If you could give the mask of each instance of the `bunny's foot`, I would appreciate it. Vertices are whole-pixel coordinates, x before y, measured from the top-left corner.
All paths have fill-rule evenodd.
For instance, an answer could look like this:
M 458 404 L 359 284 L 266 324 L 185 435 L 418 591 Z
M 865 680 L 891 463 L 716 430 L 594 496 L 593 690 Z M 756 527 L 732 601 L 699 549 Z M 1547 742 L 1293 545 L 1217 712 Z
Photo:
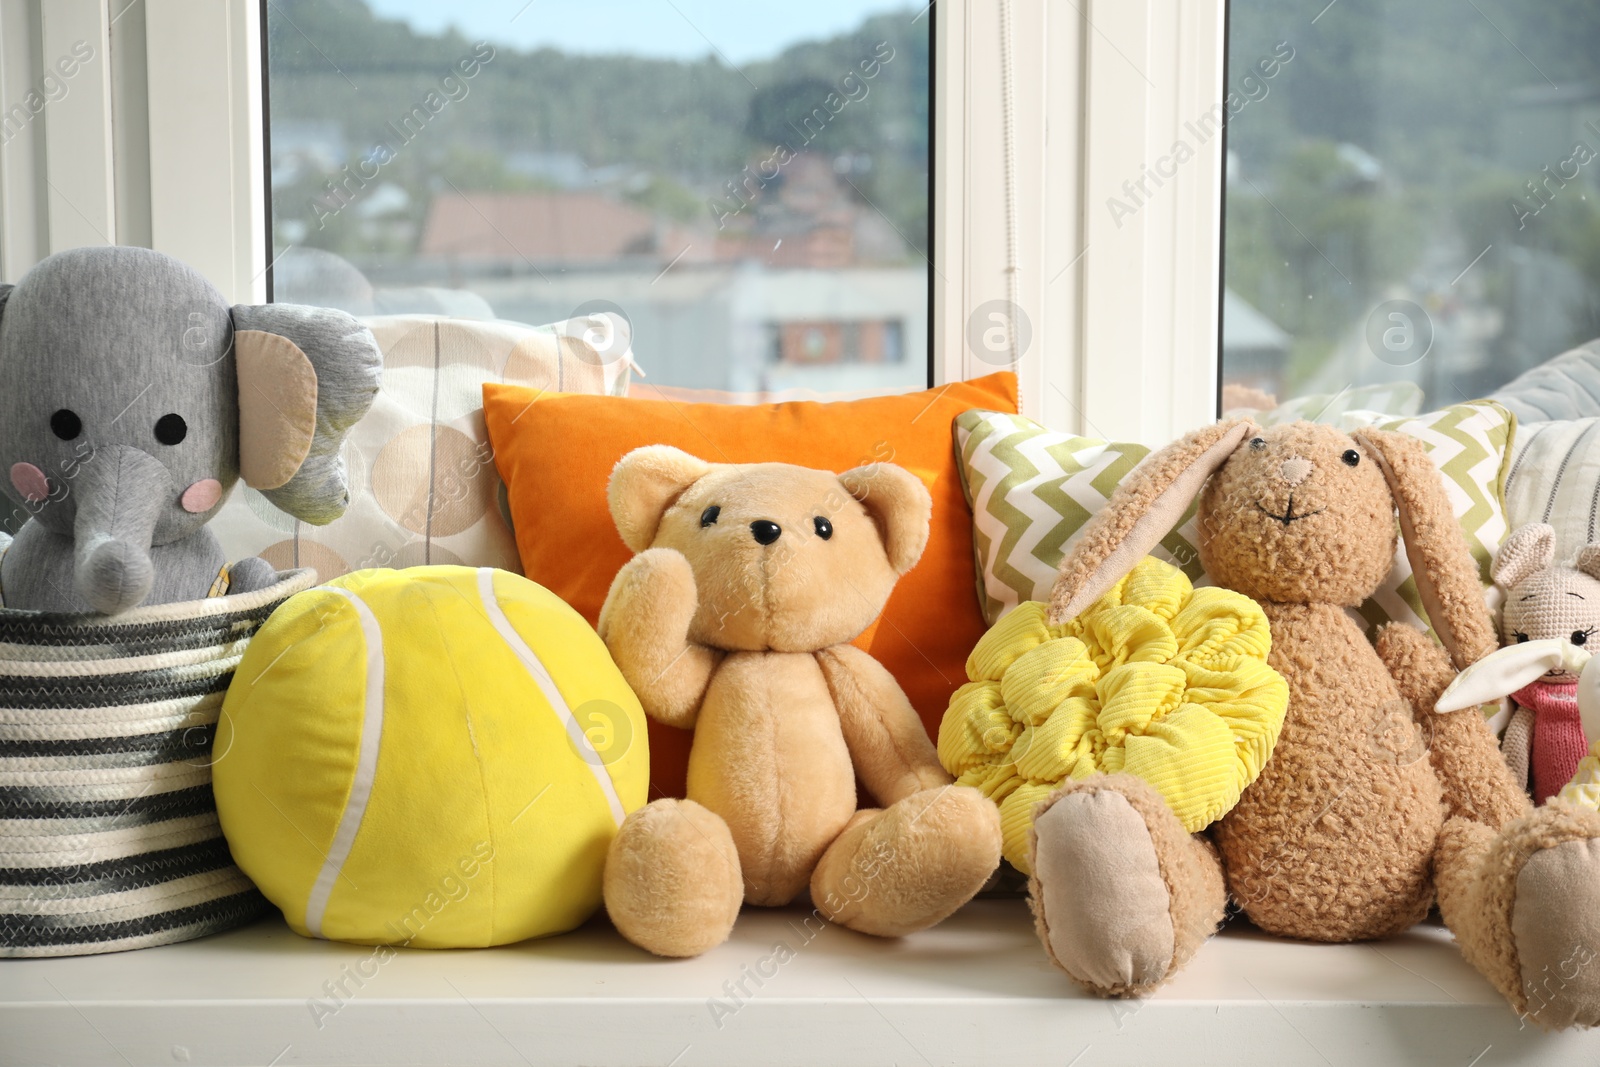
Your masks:
M 1600 1024 L 1600 814 L 1555 801 L 1509 824 L 1499 832 L 1459 818 L 1446 822 L 1436 859 L 1440 910 L 1467 958 L 1504 995 L 1519 1015 L 1548 1030 Z
M 722 819 L 701 805 L 689 800 L 661 799 L 629 814 L 609 847 L 604 874 L 603 893 L 607 912 L 620 933 L 634 944 L 663 957 L 697 956 L 727 940 L 744 897 L 740 862 L 730 833 Z
M 971 787 L 948 785 L 921 790 L 882 810 L 859 811 L 824 854 L 811 877 L 811 899 L 825 918 L 860 932 L 887 937 L 902 936 L 937 924 L 973 897 L 999 865 L 1001 844 L 999 813 L 993 802 Z
M 1087 990 L 1101 996 L 1140 995 L 1152 991 L 1183 966 L 1220 924 L 1227 898 L 1218 854 L 1204 838 L 1188 835 L 1161 795 L 1141 779 L 1121 774 L 1070 782 L 1041 805 L 1035 820 L 1035 844 L 1030 888 L 1038 935 L 1052 961 Z

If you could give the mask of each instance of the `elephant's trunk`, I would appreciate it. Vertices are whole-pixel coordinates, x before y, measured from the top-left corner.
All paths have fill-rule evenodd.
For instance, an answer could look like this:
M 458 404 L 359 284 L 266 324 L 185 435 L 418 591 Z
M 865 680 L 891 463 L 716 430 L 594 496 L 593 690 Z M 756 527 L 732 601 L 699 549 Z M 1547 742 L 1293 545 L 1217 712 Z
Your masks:
M 138 449 L 120 445 L 100 446 L 82 463 L 69 488 L 76 502 L 74 570 L 76 591 L 95 611 L 113 615 L 139 606 L 149 595 L 155 578 L 150 553 L 155 528 L 170 487 L 170 474 L 160 462 Z

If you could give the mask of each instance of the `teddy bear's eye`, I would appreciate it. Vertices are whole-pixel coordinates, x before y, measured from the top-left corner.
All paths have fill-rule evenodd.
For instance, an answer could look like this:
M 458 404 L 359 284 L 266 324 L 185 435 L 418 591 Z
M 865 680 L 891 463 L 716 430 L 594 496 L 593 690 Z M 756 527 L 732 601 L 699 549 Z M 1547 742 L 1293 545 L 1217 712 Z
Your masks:
M 1519 631 L 1512 634 L 1517 643 L 1526 643 L 1529 639 L 1527 634 Z
M 1359 452 L 1354 449 L 1348 449 L 1342 453 L 1341 458 L 1342 462 L 1348 466 L 1353 467 L 1358 465 L 1361 458 Z
M 1258 436 L 1251 439 L 1249 443 L 1250 447 L 1255 450 L 1260 450 L 1266 448 L 1266 443 L 1264 438 Z
M 821 539 L 826 540 L 830 539 L 833 533 L 833 527 L 830 521 L 824 517 L 819 516 L 814 518 L 814 527 L 817 534 Z
M 703 512 L 700 520 L 700 524 L 702 528 L 716 524 L 720 514 L 720 506 L 713 505 L 709 507 Z
M 82 423 L 80 417 L 74 412 L 68 409 L 62 409 L 55 412 L 50 419 L 50 426 L 55 436 L 64 441 L 70 441 L 75 439 L 82 433 Z

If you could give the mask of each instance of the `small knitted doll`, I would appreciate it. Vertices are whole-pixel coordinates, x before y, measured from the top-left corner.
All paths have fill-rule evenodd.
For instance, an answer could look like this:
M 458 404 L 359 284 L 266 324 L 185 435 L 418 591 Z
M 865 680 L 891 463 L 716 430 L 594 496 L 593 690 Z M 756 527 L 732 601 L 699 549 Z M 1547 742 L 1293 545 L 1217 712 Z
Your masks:
M 1554 530 L 1546 524 L 1530 524 L 1515 531 L 1499 549 L 1493 567 L 1493 579 L 1507 594 L 1502 613 L 1502 639 L 1506 644 L 1561 640 L 1589 652 L 1600 648 L 1600 545 L 1590 545 L 1580 550 L 1575 565 L 1554 565 Z M 1577 704 L 1577 673 L 1562 660 L 1520 688 L 1507 692 L 1517 707 L 1501 743 L 1509 767 L 1530 786 L 1536 804 L 1542 804 L 1568 782 L 1588 749 Z M 1594 637 L 1595 648 L 1586 647 Z
M 1441 695 L 1434 709 L 1439 713 L 1456 712 L 1495 700 L 1508 693 L 1521 694 L 1545 674 L 1559 671 L 1572 680 L 1563 686 L 1570 689 L 1571 702 L 1580 722 L 1580 736 L 1596 737 L 1593 747 L 1576 762 L 1576 774 L 1553 795 L 1557 800 L 1593 810 L 1600 810 L 1600 648 L 1594 654 L 1575 645 L 1564 637 L 1521 642 L 1499 649 L 1463 670 Z M 1544 713 L 1539 706 L 1533 706 L 1534 738 L 1539 738 L 1538 720 Z M 1559 773 L 1551 766 L 1545 767 L 1545 774 Z M 1565 706 L 1558 722 L 1566 724 Z M 1536 755 L 1534 765 L 1537 778 L 1540 765 Z

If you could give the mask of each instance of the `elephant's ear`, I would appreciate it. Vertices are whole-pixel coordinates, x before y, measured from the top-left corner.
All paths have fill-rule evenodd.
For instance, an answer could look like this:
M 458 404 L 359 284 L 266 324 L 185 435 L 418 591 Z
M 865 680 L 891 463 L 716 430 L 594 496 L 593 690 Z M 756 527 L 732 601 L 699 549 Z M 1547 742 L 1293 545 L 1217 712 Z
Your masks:
M 331 309 L 287 304 L 233 307 L 232 312 L 240 414 L 240 471 L 246 483 L 262 492 L 276 507 L 306 522 L 321 526 L 339 517 L 349 504 L 349 484 L 339 451 L 349 431 L 370 408 L 378 393 L 383 356 L 369 330 L 350 314 Z
M 0 314 L 3 314 L 4 309 L 15 287 L 12 283 L 0 283 Z

